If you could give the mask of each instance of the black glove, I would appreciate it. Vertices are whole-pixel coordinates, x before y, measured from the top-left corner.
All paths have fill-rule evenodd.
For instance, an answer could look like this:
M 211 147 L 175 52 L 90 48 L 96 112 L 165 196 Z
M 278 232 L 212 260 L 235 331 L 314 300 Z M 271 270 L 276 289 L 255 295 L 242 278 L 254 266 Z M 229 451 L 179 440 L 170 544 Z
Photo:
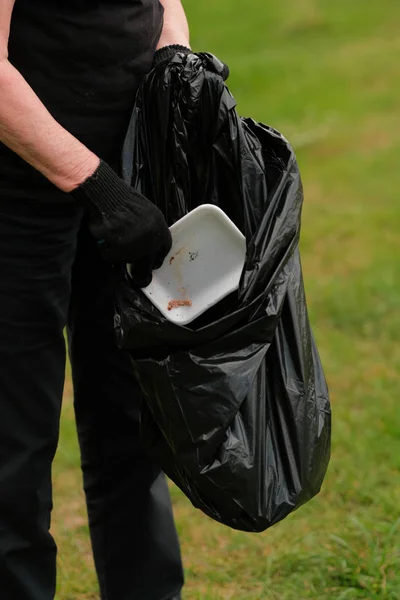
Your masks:
M 162 213 L 152 202 L 125 183 L 111 168 L 107 163 L 102 161 L 95 173 L 70 194 L 85 206 L 89 222 L 89 229 L 92 234 L 99 242 L 99 248 L 105 260 L 117 264 L 130 263 L 133 282 L 139 287 L 146 287 L 152 280 L 152 271 L 160 267 L 172 247 L 172 240 L 170 231 Z
M 206 59 L 207 63 L 207 70 L 211 71 L 222 77 L 223 81 L 227 80 L 229 76 L 229 67 L 213 55 L 208 53 L 195 53 L 190 49 L 184 46 L 176 45 L 169 45 L 157 50 L 154 56 L 153 63 L 153 68 L 162 62 L 169 62 L 178 53 L 186 55 L 193 54 L 201 58 Z

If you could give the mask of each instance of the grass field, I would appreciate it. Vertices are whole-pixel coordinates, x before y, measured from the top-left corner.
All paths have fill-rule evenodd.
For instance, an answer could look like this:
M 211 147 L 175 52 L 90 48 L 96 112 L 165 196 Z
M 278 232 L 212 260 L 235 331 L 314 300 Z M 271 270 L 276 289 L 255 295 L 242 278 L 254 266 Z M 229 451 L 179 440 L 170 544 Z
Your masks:
M 172 490 L 187 572 L 186 600 L 330 600 L 381 599 L 400 600 L 400 412 L 398 408 L 400 385 L 400 113 L 399 108 L 400 0 L 287 0 L 283 2 L 260 0 L 187 0 L 185 4 L 191 24 L 193 47 L 216 53 L 231 66 L 230 88 L 238 100 L 240 113 L 262 120 L 282 131 L 295 146 L 303 175 L 306 196 L 303 216 L 302 253 L 310 314 L 330 386 L 334 413 L 333 458 L 321 496 L 269 532 L 259 536 L 237 533 L 216 524 L 194 510 L 176 489 Z M 55 504 L 53 527 L 59 546 L 59 569 L 58 600 L 98 600 L 86 524 L 71 401 L 71 385 L 67 383 L 60 445 L 55 466 Z

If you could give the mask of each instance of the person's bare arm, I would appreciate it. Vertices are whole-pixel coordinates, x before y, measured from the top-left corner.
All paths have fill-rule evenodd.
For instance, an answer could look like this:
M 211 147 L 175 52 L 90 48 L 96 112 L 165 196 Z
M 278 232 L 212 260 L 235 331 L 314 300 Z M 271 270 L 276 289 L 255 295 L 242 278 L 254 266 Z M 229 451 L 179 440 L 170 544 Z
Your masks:
M 62 190 L 68 192 L 74 189 L 95 171 L 99 164 L 100 159 L 68 132 L 54 119 L 22 76 L 8 61 L 8 41 L 11 17 L 15 0 L 0 0 L 0 141 L 10 148 Z
M 158 44 L 157 49 L 170 45 L 181 45 L 190 48 L 190 39 L 188 22 L 182 5 L 181 0 L 160 0 L 164 8 L 164 24 L 161 36 Z

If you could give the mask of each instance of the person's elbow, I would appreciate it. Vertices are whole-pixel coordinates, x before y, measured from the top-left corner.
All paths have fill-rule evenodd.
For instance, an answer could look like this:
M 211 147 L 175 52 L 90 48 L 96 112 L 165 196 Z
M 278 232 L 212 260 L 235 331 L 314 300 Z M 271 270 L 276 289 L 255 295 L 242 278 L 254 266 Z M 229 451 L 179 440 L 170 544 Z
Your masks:
M 2 55 L 0 53 L 0 94 L 2 88 L 3 90 L 6 86 L 11 85 L 14 69 L 8 59 L 8 54 Z
M 2 65 L 4 61 L 8 61 L 8 40 L 0 29 L 0 65 Z

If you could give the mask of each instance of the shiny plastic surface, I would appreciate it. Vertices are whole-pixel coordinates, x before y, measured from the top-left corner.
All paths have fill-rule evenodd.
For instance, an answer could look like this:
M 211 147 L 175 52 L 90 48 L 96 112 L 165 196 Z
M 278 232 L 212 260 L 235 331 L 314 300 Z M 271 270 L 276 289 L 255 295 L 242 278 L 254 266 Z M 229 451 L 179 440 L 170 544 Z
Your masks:
M 142 410 L 143 441 L 155 459 L 197 507 L 216 520 L 234 528 L 249 531 L 263 531 L 319 493 L 330 457 L 331 416 L 327 386 L 308 320 L 298 245 L 303 192 L 296 158 L 288 142 L 274 129 L 237 115 L 234 98 L 218 75 L 219 61 L 210 55 L 177 57 L 168 66 L 162 65 L 149 74 L 140 90 L 123 153 L 123 175 L 162 208 L 170 225 L 197 206 L 206 203 L 218 205 L 246 235 L 247 255 L 239 289 L 186 328 L 167 321 L 141 292 L 133 289 L 127 277 L 121 276 L 117 292 L 115 325 L 119 346 L 129 351 L 144 394 Z

